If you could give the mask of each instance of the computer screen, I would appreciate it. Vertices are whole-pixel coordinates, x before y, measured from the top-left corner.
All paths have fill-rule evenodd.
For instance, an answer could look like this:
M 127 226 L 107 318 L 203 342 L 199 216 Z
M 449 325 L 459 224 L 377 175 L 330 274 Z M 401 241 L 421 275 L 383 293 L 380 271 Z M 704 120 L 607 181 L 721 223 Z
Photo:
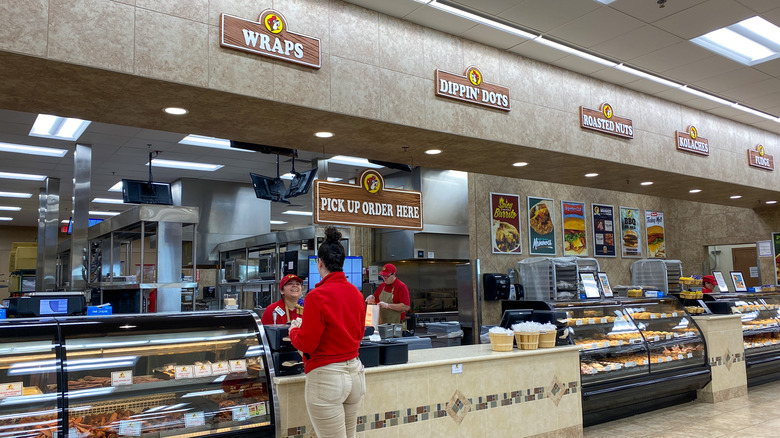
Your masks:
M 361 256 L 347 256 L 344 263 L 343 270 L 347 278 L 358 290 L 362 291 L 363 267 L 363 261 Z M 308 290 L 313 289 L 322 279 L 317 269 L 317 256 L 309 256 L 309 265 Z
M 257 198 L 276 202 L 291 203 L 285 198 L 286 188 L 283 181 L 279 178 L 273 178 L 251 173 L 250 175 L 255 192 Z
M 39 314 L 43 316 L 44 315 L 64 315 L 68 314 L 68 304 L 67 299 L 41 299 L 39 306 Z
M 122 185 L 123 203 L 173 205 L 171 190 L 171 185 L 168 183 L 161 183 L 136 180 L 122 179 Z
M 308 193 L 312 183 L 315 178 L 318 168 L 316 168 L 300 173 L 296 173 L 290 184 L 290 186 L 285 197 L 288 198 L 294 197 Z
M 88 221 L 88 227 L 90 227 L 94 225 L 103 221 L 105 219 L 99 218 L 89 218 Z M 73 219 L 71 218 L 70 218 L 68 223 L 67 230 L 67 234 L 72 234 Z

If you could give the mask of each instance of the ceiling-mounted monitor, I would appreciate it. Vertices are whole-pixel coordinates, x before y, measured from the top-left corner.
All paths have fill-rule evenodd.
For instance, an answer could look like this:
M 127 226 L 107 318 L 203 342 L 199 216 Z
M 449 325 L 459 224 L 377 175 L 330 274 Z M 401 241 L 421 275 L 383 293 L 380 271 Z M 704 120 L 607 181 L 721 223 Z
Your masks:
M 122 179 L 122 194 L 124 203 L 139 204 L 149 204 L 172 205 L 171 185 L 168 183 L 162 183 L 136 180 Z
M 296 173 L 290 184 L 289 188 L 286 194 L 285 198 L 289 198 L 306 194 L 309 190 L 316 175 L 318 168 L 314 168 L 301 173 Z
M 274 202 L 291 203 L 285 198 L 286 188 L 283 181 L 279 178 L 273 178 L 251 173 L 250 174 L 255 192 L 257 198 L 268 200 Z

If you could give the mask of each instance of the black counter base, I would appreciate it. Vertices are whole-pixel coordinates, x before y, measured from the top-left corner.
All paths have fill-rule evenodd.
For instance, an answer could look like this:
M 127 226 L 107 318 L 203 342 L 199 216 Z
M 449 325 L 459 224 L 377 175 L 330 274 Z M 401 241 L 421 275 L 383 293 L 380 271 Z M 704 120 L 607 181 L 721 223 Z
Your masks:
M 749 387 L 755 386 L 775 381 L 780 380 L 780 352 L 771 352 L 764 354 L 747 356 L 746 363 L 747 383 Z

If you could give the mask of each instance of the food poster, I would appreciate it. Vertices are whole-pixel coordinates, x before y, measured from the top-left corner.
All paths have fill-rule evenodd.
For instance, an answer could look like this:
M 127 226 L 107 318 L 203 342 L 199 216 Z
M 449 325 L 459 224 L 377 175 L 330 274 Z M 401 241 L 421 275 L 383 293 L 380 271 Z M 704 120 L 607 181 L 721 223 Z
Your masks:
M 772 237 L 774 251 L 774 255 L 776 276 L 776 285 L 780 286 L 780 233 L 773 233 Z
M 645 223 L 647 239 L 647 258 L 666 258 L 665 250 L 664 221 L 663 212 L 645 211 Z
M 532 255 L 555 255 L 556 251 L 554 227 L 554 199 L 532 197 L 528 196 L 528 203 L 529 236 L 530 248 L 529 253 Z
M 494 193 L 490 193 L 491 199 L 492 224 L 491 228 L 492 246 L 492 252 L 496 254 L 522 254 L 520 230 L 520 197 L 516 195 Z
M 620 207 L 620 225 L 622 240 L 622 256 L 626 258 L 642 258 L 640 219 L 640 211 L 636 208 Z
M 594 256 L 599 257 L 616 257 L 615 235 L 614 212 L 614 207 L 610 205 L 592 204 L 592 217 Z
M 584 212 L 585 204 L 573 202 L 561 201 L 562 209 L 563 237 L 563 252 L 564 256 L 587 256 L 588 254 Z

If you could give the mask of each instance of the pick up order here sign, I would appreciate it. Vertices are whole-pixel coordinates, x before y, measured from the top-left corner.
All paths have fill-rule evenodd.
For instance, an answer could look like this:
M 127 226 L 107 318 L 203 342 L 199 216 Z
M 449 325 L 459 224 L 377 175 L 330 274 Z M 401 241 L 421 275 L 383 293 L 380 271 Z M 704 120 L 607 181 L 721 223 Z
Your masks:
M 385 188 L 382 175 L 374 170 L 365 170 L 354 184 L 335 183 L 322 180 L 314 181 L 314 206 L 313 219 L 314 223 L 336 224 L 388 228 L 422 230 L 423 226 L 422 196 L 421 192 Z

